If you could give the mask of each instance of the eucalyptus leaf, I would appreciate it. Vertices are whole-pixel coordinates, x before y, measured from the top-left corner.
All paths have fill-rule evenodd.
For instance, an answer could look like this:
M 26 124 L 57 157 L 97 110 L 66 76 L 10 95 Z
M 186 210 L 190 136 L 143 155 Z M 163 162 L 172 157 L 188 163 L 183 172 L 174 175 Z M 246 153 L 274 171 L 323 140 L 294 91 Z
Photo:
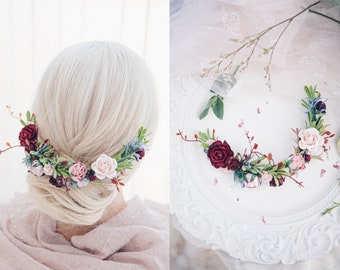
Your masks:
M 26 118 L 28 122 L 31 121 L 31 115 L 29 111 L 27 111 L 26 114 Z
M 211 107 L 214 113 L 219 119 L 223 119 L 223 112 L 224 106 L 223 101 L 223 97 L 222 97 L 218 95 L 213 95 L 209 100 L 207 104 L 201 113 L 200 112 L 199 119 L 201 120 L 207 116 L 209 112 L 209 110 Z
M 221 119 L 221 120 L 223 119 L 224 109 L 224 105 L 222 100 L 218 95 L 217 99 L 216 104 L 212 107 L 213 111 L 217 118 Z
M 20 123 L 24 126 L 26 126 L 26 123 L 21 119 L 20 118 Z
M 309 90 L 308 86 L 304 86 L 304 90 L 307 96 L 309 97 L 310 95 L 309 94 Z
M 216 103 L 218 99 L 218 96 L 214 95 L 216 96 L 212 96 L 209 100 L 208 105 L 211 107 L 213 107 Z
M 209 136 L 206 134 L 200 131 L 198 133 L 199 138 L 205 142 L 209 140 Z
M 203 110 L 199 116 L 200 121 L 201 120 L 207 116 L 210 108 L 210 106 L 207 107 Z

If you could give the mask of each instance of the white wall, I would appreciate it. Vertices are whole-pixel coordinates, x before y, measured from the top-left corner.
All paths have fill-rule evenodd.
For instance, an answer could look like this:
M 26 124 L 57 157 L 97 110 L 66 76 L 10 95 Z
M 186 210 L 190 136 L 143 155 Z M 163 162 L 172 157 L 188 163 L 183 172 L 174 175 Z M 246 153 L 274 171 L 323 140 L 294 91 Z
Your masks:
M 124 188 L 125 197 L 130 197 L 137 192 L 141 197 L 167 203 L 169 199 L 168 188 L 168 170 L 169 166 L 168 157 L 169 148 L 168 143 L 168 54 L 168 0 L 0 0 L 0 149 L 5 148 L 5 144 L 8 140 L 13 144 L 19 142 L 17 138 L 21 127 L 17 120 L 8 116 L 5 105 L 11 105 L 15 113 L 24 112 L 30 108 L 41 76 L 48 64 L 63 48 L 78 42 L 94 40 L 110 40 L 120 42 L 128 46 L 145 59 L 153 73 L 159 93 L 159 127 L 152 146 L 135 176 L 133 181 Z M 25 178 L 26 168 L 21 162 L 24 154 L 21 148 L 0 155 L 0 201 L 5 201 L 11 198 L 15 192 L 21 192 L 26 190 Z

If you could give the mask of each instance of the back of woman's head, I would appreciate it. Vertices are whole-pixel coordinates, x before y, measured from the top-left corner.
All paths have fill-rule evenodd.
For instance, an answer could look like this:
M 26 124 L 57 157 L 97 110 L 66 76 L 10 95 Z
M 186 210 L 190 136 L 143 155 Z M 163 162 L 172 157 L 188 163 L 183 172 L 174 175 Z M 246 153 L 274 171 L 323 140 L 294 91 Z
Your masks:
M 62 152 L 64 158 L 70 158 L 88 165 L 92 163 L 103 153 L 112 156 L 137 135 L 139 127 L 144 126 L 152 131 L 156 121 L 156 98 L 153 81 L 150 72 L 141 58 L 127 48 L 119 44 L 110 42 L 88 42 L 72 46 L 64 50 L 51 62 L 42 78 L 32 110 L 36 115 L 38 129 L 41 140 L 49 139 L 50 144 Z M 63 188 L 57 188 L 49 183 L 48 176 L 38 178 L 29 173 L 28 180 L 30 190 L 39 207 L 57 220 L 65 222 L 86 225 L 93 224 L 100 219 L 105 209 L 112 201 L 116 192 L 116 187 L 104 181 L 100 184 L 91 183 L 84 187 L 70 190 L 67 194 Z

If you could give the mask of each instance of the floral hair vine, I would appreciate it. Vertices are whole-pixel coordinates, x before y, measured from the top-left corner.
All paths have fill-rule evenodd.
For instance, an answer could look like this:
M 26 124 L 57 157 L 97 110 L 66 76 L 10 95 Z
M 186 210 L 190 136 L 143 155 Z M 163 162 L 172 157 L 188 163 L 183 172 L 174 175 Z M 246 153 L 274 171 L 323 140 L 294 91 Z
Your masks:
M 15 147 L 24 147 L 26 156 L 23 163 L 28 167 L 28 171 L 38 177 L 49 176 L 49 183 L 59 188 L 64 187 L 68 190 L 84 187 L 91 182 L 109 181 L 116 186 L 116 190 L 120 191 L 119 186 L 124 186 L 123 179 L 125 175 L 125 170 L 133 168 L 133 162 L 138 161 L 144 157 L 145 153 L 145 148 L 148 141 L 146 138 L 147 134 L 147 129 L 143 127 L 139 127 L 138 134 L 133 140 L 128 143 L 112 157 L 102 153 L 89 167 L 81 162 L 70 159 L 62 160 L 62 153 L 50 144 L 48 139 L 41 141 L 38 140 L 38 128 L 36 124 L 36 117 L 28 111 L 26 114 L 26 123 L 22 118 L 20 113 L 18 118 L 10 110 L 10 115 L 20 119 L 21 124 L 24 126 L 19 134 L 20 145 L 13 146 L 7 141 L 7 149 L 0 150 L 0 154 Z
M 309 86 L 305 86 L 304 89 L 308 97 L 301 100 L 301 104 L 306 110 L 307 118 L 305 130 L 297 128 L 292 130 L 296 135 L 296 144 L 294 153 L 287 158 L 279 162 L 274 161 L 272 153 L 264 154 L 258 151 L 258 144 L 254 142 L 254 136 L 249 135 L 249 131 L 245 133 L 250 146 L 250 151 L 245 150 L 243 154 L 234 152 L 226 141 L 217 140 L 214 129 L 211 133 L 209 129 L 205 132 L 200 131 L 194 135 L 194 139 L 190 139 L 180 131 L 176 134 L 187 142 L 197 142 L 201 144 L 212 166 L 226 173 L 230 171 L 234 172 L 234 181 L 240 183 L 242 187 L 254 188 L 268 182 L 270 186 L 275 187 L 283 185 L 286 178 L 289 178 L 303 188 L 303 184 L 295 179 L 295 176 L 298 171 L 305 169 L 307 164 L 313 159 L 322 160 L 323 153 L 327 155 L 329 148 L 328 144 L 329 138 L 334 137 L 334 134 L 327 130 L 328 125 L 324 124 L 323 116 L 326 114 L 326 104 L 321 98 L 320 93 L 316 91 L 316 87 Z

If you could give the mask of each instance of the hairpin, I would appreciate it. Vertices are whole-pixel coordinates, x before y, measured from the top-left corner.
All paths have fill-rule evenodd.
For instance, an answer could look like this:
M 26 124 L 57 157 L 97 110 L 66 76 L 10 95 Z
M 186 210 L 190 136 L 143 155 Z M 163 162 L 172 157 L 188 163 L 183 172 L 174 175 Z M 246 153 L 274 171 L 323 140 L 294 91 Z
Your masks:
M 48 139 L 41 141 L 38 140 L 38 128 L 36 122 L 36 116 L 28 111 L 26 114 L 26 122 L 21 118 L 21 114 L 17 117 L 13 116 L 13 112 L 10 111 L 10 115 L 16 118 L 19 118 L 20 122 L 24 127 L 20 130 L 19 137 L 20 145 L 13 146 L 7 142 L 7 149 L 0 150 L 0 154 L 15 147 L 24 147 L 26 156 L 23 161 L 28 168 L 28 172 L 33 174 L 38 177 L 49 176 L 49 182 L 56 187 L 66 187 L 67 192 L 71 187 L 74 189 L 83 187 L 92 182 L 109 181 L 116 186 L 119 192 L 119 186 L 124 186 L 123 179 L 125 175 L 125 171 L 133 168 L 133 162 L 141 160 L 145 154 L 146 145 L 149 141 L 146 139 L 147 133 L 147 129 L 143 127 L 139 128 L 137 136 L 131 141 L 124 145 L 122 149 L 112 157 L 103 153 L 89 166 L 86 165 L 79 161 L 76 161 L 69 158 L 66 160 L 62 158 L 62 153 L 50 144 Z

